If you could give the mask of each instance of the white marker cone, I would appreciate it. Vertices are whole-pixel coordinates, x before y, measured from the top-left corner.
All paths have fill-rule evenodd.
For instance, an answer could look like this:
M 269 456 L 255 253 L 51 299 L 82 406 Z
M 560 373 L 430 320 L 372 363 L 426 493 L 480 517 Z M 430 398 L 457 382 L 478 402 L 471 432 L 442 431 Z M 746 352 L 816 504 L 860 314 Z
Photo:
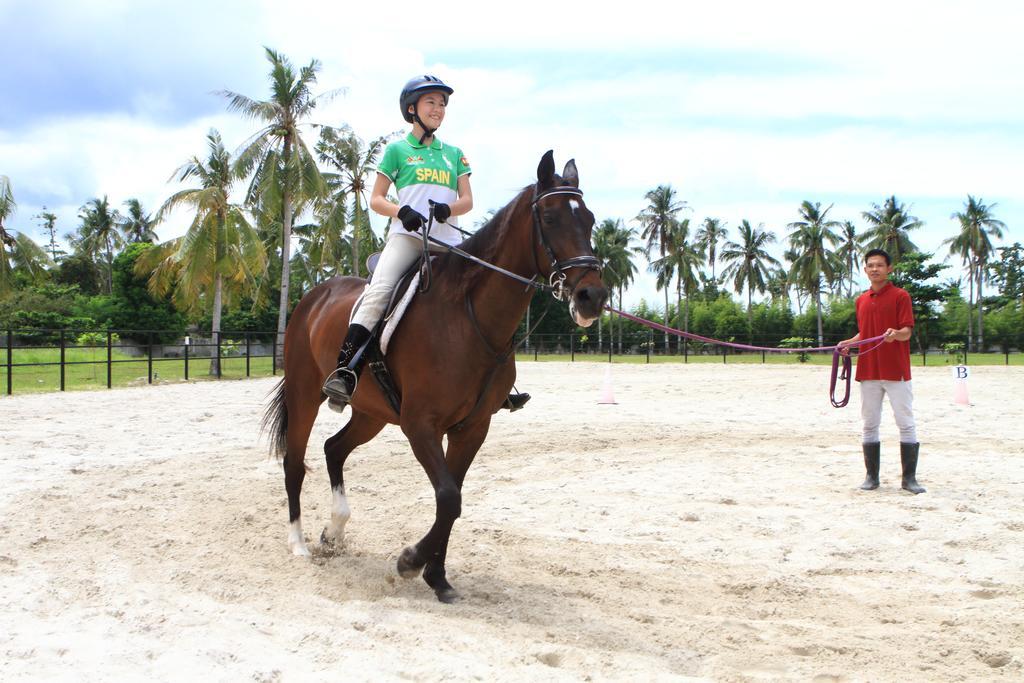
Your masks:
M 611 370 L 610 366 L 606 366 L 606 371 L 600 398 L 599 397 L 598 404 L 617 404 L 614 398 L 611 379 Z
M 969 406 L 970 405 L 968 396 L 967 381 L 969 374 L 968 366 L 955 366 L 952 368 L 954 379 L 954 404 Z

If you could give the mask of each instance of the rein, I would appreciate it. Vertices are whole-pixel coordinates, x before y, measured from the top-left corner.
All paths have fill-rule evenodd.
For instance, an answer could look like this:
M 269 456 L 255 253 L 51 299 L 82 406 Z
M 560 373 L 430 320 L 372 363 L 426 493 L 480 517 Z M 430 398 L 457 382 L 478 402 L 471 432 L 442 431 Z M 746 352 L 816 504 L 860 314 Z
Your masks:
M 738 349 L 779 353 L 793 353 L 823 351 L 833 351 L 830 385 L 830 401 L 835 408 L 845 407 L 848 403 L 850 395 L 852 374 L 851 373 L 852 363 L 850 354 L 841 354 L 839 345 L 796 348 L 781 348 L 765 347 L 722 341 L 687 332 L 656 323 L 613 308 L 605 305 L 605 309 L 629 320 L 663 332 L 689 339 Z M 876 350 L 884 343 L 885 335 L 880 335 L 875 337 L 859 341 L 844 348 L 860 347 L 855 355 L 861 356 Z M 835 390 L 838 381 L 845 381 L 845 396 L 841 399 L 836 399 Z M 841 359 L 842 373 L 838 373 Z
M 567 194 L 582 197 L 584 192 L 571 186 L 561 186 L 543 192 L 535 193 L 531 203 L 535 240 L 540 242 L 550 259 L 551 274 L 548 283 L 536 280 L 541 270 L 534 250 L 536 271 L 533 277 L 527 278 L 483 260 L 457 247 L 448 244 L 428 234 L 434 222 L 433 206 L 431 206 L 427 227 L 422 231 L 425 257 L 429 255 L 429 243 L 439 246 L 448 252 L 541 291 L 549 292 L 556 300 L 565 301 L 569 299 L 576 286 L 587 270 L 601 270 L 600 261 L 594 256 L 582 255 L 559 261 L 552 248 L 543 229 L 537 202 L 546 197 L 557 194 Z M 584 272 L 568 289 L 565 284 L 567 277 L 564 271 L 575 267 L 585 268 Z M 430 288 L 429 273 L 426 288 L 420 291 L 425 292 Z M 458 231 L 468 235 L 465 231 Z

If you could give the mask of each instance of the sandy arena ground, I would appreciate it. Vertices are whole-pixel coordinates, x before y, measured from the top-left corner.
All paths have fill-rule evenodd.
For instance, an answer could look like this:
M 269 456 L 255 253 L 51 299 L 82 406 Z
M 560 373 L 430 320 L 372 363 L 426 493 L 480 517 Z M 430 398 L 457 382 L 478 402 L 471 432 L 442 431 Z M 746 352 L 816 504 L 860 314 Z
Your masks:
M 256 436 L 263 403 L 275 380 L 268 379 L 0 398 L 0 680 L 70 680 L 681 680 L 947 681 L 1020 680 L 1024 671 L 1024 368 L 973 368 L 969 407 L 955 405 L 949 368 L 915 369 L 916 412 L 922 445 L 919 479 L 929 492 L 916 497 L 900 490 L 897 438 L 890 412 L 884 416 L 881 490 L 861 493 L 858 394 L 846 410 L 827 403 L 827 368 L 741 365 L 612 365 L 611 386 L 619 405 L 599 405 L 606 364 L 521 363 L 519 386 L 536 397 L 523 412 L 499 414 L 465 484 L 463 514 L 452 535 L 447 576 L 464 597 L 454 606 L 439 604 L 421 579 L 403 580 L 393 570 L 398 551 L 423 536 L 433 517 L 433 492 L 397 427 L 354 452 L 345 469 L 352 514 L 345 548 L 332 555 L 315 548 L 312 561 L 292 557 L 286 550 L 287 509 L 281 468 Z M 303 505 L 306 536 L 314 544 L 331 510 L 321 443 L 346 419 L 323 409 L 311 444 Z

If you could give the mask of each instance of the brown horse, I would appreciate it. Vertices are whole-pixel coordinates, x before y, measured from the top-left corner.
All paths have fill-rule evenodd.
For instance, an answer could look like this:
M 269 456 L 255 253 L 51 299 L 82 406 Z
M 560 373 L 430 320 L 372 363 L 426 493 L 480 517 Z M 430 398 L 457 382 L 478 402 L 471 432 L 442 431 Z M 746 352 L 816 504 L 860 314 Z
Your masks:
M 320 537 L 324 544 L 340 544 L 350 514 L 343 481 L 343 464 L 354 448 L 371 440 L 388 423 L 399 424 L 434 488 L 436 505 L 435 523 L 419 542 L 404 549 L 397 560 L 399 574 L 408 578 L 420 573 L 442 602 L 450 602 L 458 596 L 445 577 L 445 561 L 450 532 L 461 511 L 461 490 L 468 468 L 487 435 L 492 415 L 501 408 L 516 378 L 512 340 L 534 292 L 521 281 L 541 276 L 556 296 L 568 301 L 574 321 L 586 327 L 599 317 L 608 294 L 590 243 L 594 217 L 583 203 L 575 162 L 569 161 L 559 177 L 550 150 L 540 160 L 537 185 L 529 185 L 460 248 L 477 258 L 520 276 L 519 281 L 454 254 L 441 255 L 432 265 L 432 287 L 414 299 L 388 345 L 387 364 L 401 397 L 400 413 L 394 411 L 372 374 L 364 371 L 350 404 L 351 416 L 347 424 L 323 445 L 333 497 L 331 520 Z M 284 455 L 285 484 L 289 503 L 289 547 L 295 555 L 309 555 L 300 523 L 300 498 L 307 442 L 323 399 L 320 387 L 334 367 L 353 304 L 365 286 L 363 278 L 337 277 L 314 288 L 296 307 L 287 326 L 284 348 L 284 378 L 280 383 L 263 422 L 272 434 L 274 451 Z M 447 452 L 441 444 L 447 434 Z

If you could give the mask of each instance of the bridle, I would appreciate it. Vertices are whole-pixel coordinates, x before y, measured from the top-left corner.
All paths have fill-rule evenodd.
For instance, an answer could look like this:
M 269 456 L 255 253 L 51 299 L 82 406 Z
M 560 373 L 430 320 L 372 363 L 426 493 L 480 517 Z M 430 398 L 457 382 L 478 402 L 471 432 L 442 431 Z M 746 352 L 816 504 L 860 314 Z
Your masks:
M 576 287 L 590 269 L 601 273 L 601 263 L 594 255 L 575 256 L 562 261 L 558 260 L 544 230 L 538 205 L 541 199 L 558 194 L 567 194 L 582 198 L 583 192 L 577 188 L 570 186 L 560 186 L 535 193 L 531 202 L 531 207 L 535 232 L 549 259 L 551 270 L 546 287 L 557 301 L 569 301 Z M 566 285 L 567 276 L 565 271 L 575 267 L 584 269 L 569 288 Z M 541 274 L 540 264 L 537 259 L 536 248 L 534 250 L 536 273 Z
M 534 288 L 550 292 L 557 301 L 570 301 L 576 287 L 589 270 L 595 270 L 600 275 L 602 269 L 600 261 L 593 255 L 579 255 L 560 261 L 552 248 L 543 227 L 538 206 L 539 201 L 549 196 L 559 194 L 567 194 L 582 198 L 583 192 L 577 188 L 570 186 L 559 186 L 554 188 L 534 193 L 531 203 L 531 207 L 535 237 L 532 247 L 535 263 L 535 273 L 533 277 L 528 278 L 485 261 L 476 256 L 429 235 L 433 222 L 433 206 L 430 210 L 428 222 L 423 232 L 425 263 L 429 263 L 429 242 L 441 247 L 446 251 Z M 538 240 L 549 258 L 551 272 L 546 283 L 538 278 L 542 272 L 537 255 L 536 243 Z M 570 286 L 566 286 L 567 276 L 565 271 L 574 267 L 584 269 Z M 425 292 L 429 287 L 429 268 L 427 268 L 428 282 L 425 289 L 421 283 L 421 292 Z

